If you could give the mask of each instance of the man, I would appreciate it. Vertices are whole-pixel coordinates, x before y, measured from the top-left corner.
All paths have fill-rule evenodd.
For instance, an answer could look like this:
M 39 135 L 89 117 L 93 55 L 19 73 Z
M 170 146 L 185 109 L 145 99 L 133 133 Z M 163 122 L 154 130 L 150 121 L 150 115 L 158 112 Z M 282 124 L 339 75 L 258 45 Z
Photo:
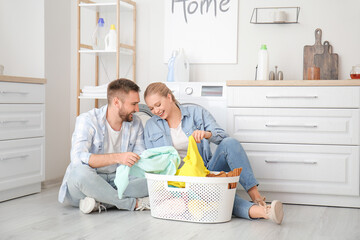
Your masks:
M 79 207 L 83 213 L 89 213 L 96 210 L 101 211 L 101 207 L 115 207 L 119 209 L 132 210 L 140 210 L 149 209 L 148 193 L 146 179 L 130 179 L 130 182 L 123 195 L 123 199 L 119 199 L 114 181 L 116 173 L 116 168 L 121 164 L 126 165 L 130 167 L 140 159 L 139 154 L 145 149 L 143 138 L 143 127 L 140 118 L 134 115 L 135 112 L 139 111 L 138 104 L 140 100 L 139 95 L 140 88 L 133 82 L 127 79 L 119 79 L 112 82 L 108 85 L 107 94 L 108 104 L 99 109 L 94 109 L 77 117 L 75 128 L 72 138 L 71 162 L 66 171 L 59 193 L 59 202 L 64 203 L 65 199 L 71 206 Z

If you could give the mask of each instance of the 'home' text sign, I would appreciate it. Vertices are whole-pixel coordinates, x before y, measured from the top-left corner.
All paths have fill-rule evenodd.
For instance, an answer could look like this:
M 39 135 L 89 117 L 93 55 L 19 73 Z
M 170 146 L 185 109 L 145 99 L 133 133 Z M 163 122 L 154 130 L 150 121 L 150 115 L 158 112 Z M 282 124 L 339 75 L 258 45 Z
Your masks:
M 164 62 L 167 62 L 171 56 L 173 51 L 178 49 L 183 48 L 191 63 L 237 63 L 237 42 L 238 0 L 164 0 L 165 4 L 165 29 L 164 33 L 165 37 Z

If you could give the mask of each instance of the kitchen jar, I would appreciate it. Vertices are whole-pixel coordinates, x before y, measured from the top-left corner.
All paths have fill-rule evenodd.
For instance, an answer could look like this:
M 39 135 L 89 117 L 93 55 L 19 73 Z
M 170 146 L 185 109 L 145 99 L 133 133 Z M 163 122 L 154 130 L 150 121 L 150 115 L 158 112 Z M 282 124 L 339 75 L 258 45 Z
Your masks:
M 350 74 L 351 79 L 360 79 L 360 64 L 353 66 L 351 71 Z

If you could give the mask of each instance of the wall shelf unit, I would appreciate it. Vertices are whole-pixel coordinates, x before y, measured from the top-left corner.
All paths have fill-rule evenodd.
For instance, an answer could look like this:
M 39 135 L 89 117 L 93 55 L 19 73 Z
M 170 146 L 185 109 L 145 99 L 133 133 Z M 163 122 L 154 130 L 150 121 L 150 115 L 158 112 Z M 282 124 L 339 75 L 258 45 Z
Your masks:
M 251 16 L 250 23 L 257 24 L 291 24 L 298 23 L 300 10 L 300 7 L 265 7 L 263 8 L 254 8 Z
M 77 0 L 78 22 L 78 43 L 77 52 L 78 56 L 77 65 L 77 115 L 80 115 L 80 107 L 81 99 L 95 99 L 95 108 L 99 107 L 98 99 L 104 99 L 103 95 L 100 96 L 96 94 L 83 96 L 82 89 L 86 84 L 90 86 L 98 86 L 112 80 L 124 77 L 136 81 L 136 3 L 131 0 L 99 0 L 95 1 L 89 0 Z M 98 49 L 94 49 L 91 43 L 93 39 L 90 25 L 96 26 L 99 18 L 104 18 L 106 26 L 106 32 L 109 31 L 110 24 L 114 24 L 117 35 L 117 42 L 116 50 L 106 50 L 102 48 Z M 108 73 L 109 69 L 113 74 Z M 101 39 L 102 43 L 105 40 Z M 126 27 L 128 31 L 124 30 Z

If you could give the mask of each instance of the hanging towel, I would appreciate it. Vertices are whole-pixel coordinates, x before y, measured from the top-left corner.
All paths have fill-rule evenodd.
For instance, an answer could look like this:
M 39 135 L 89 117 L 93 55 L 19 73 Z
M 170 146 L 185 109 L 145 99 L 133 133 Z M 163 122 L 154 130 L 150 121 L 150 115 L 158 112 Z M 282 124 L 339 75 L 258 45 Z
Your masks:
M 193 136 L 189 136 L 189 141 L 187 153 L 187 156 L 183 159 L 184 163 L 182 167 L 177 171 L 175 175 L 182 176 L 188 176 L 205 177 L 210 173 L 209 171 L 204 165 L 203 159 L 199 153 L 196 142 L 195 141 Z M 185 188 L 185 183 L 183 182 L 178 182 L 170 181 L 169 185 L 181 188 Z
M 140 156 L 140 160 L 131 167 L 131 168 L 125 165 L 120 165 L 116 170 L 116 174 L 114 182 L 117 187 L 119 199 L 122 199 L 123 194 L 129 183 L 129 175 L 144 178 L 145 176 L 145 172 L 158 174 L 169 175 L 174 175 L 176 172 L 181 161 L 180 157 L 178 153 L 174 147 L 170 146 L 163 146 L 165 147 L 152 148 L 144 151 Z

